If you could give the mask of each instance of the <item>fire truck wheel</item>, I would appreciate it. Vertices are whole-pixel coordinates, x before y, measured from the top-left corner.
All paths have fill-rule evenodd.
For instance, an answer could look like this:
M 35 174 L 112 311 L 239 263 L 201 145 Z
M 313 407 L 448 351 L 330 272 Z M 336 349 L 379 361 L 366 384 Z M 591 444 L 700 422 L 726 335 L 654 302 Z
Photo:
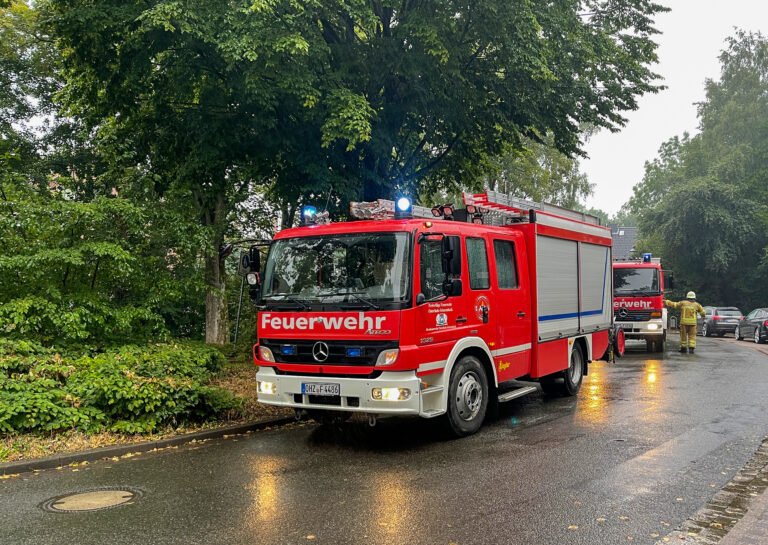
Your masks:
M 583 379 L 584 369 L 584 358 L 580 346 L 575 345 L 572 351 L 568 369 L 554 374 L 540 378 L 540 383 L 545 393 L 551 395 L 573 396 L 577 394 L 580 388 Z
M 488 403 L 488 385 L 486 373 L 480 361 L 473 356 L 464 356 L 453 367 L 449 383 L 446 419 L 450 432 L 457 437 L 461 437 L 473 434 L 481 427 L 486 414 Z

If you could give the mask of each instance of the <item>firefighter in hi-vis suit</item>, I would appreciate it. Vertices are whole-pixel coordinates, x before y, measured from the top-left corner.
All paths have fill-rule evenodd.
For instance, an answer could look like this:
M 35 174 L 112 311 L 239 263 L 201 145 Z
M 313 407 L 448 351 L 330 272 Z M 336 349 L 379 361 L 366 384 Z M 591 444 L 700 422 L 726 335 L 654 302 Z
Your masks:
M 686 296 L 686 300 L 678 302 L 674 302 L 667 300 L 663 301 L 667 307 L 680 309 L 680 352 L 693 354 L 695 349 L 697 328 L 696 313 L 700 314 L 703 319 L 705 316 L 705 312 L 702 306 L 695 300 L 696 296 L 693 291 L 689 291 Z

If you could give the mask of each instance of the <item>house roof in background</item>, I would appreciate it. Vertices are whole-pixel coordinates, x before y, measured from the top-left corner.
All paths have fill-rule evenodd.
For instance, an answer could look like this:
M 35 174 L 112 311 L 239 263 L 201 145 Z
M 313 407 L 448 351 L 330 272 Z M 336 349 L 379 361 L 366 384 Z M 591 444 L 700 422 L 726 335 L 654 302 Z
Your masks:
M 622 227 L 614 225 L 608 225 L 611 229 L 613 244 L 613 261 L 626 260 L 631 257 L 635 249 L 635 245 L 638 235 L 638 228 L 634 227 Z

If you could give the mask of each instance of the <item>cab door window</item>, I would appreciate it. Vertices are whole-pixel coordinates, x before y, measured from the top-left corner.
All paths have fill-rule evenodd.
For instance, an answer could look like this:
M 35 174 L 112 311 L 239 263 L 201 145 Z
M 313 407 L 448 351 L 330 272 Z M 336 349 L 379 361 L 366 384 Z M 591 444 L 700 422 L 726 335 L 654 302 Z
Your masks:
M 431 300 L 443 294 L 442 285 L 445 276 L 442 270 L 442 245 L 440 240 L 422 240 L 420 247 L 420 264 L 421 291 L 427 300 Z
M 493 240 L 496 263 L 498 285 L 500 289 L 514 289 L 518 287 L 518 279 L 515 255 L 514 243 L 512 241 L 500 240 Z
M 470 289 L 475 290 L 490 289 L 490 277 L 487 253 L 485 240 L 481 238 L 473 238 L 467 237 L 465 241 L 469 274 Z

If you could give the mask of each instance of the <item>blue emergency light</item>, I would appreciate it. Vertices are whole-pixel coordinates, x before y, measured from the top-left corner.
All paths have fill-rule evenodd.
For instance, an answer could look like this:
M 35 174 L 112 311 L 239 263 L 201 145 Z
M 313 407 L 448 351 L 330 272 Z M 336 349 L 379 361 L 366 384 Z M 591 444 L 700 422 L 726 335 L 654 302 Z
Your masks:
M 284 355 L 296 355 L 297 351 L 297 347 L 294 345 L 282 345 L 281 348 L 281 353 Z
M 315 218 L 317 214 L 317 210 L 315 206 L 309 205 L 302 205 L 300 211 L 300 223 L 302 226 L 313 223 Z
M 644 263 L 650 263 L 651 261 L 651 253 L 644 253 L 642 257 L 643 264 Z
M 356 348 L 347 348 L 346 352 L 348 357 L 358 357 L 362 356 L 362 349 L 358 347 L 354 347 Z
M 395 219 L 409 219 L 413 217 L 412 210 L 413 210 L 412 203 L 411 199 L 407 197 L 403 196 L 396 199 L 395 208 Z

